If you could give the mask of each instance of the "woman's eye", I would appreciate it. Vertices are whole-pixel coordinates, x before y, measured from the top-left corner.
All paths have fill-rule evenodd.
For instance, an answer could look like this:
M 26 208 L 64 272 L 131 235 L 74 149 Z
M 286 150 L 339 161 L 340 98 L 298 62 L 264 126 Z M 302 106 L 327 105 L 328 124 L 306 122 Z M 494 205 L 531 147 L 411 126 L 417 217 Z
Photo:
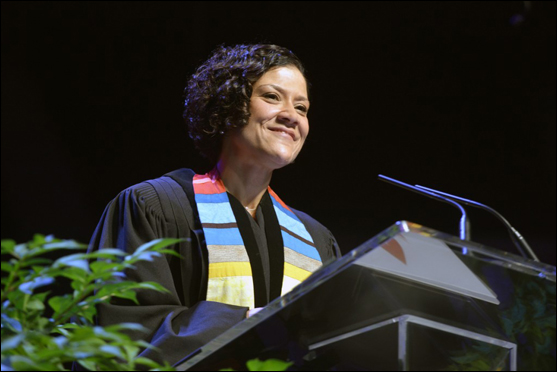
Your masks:
M 307 113 L 308 110 L 307 107 L 303 106 L 297 106 L 296 109 L 305 113 Z
M 278 99 L 278 95 L 274 93 L 268 93 L 264 95 L 264 97 L 275 100 Z

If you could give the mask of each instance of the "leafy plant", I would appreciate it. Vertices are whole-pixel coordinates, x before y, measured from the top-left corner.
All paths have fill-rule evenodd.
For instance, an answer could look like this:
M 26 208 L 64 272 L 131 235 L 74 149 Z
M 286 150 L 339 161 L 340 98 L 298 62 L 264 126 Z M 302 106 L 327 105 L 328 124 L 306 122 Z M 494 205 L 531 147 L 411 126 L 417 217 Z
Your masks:
M 286 371 L 294 362 L 288 362 L 278 359 L 269 359 L 262 361 L 257 358 L 246 362 L 246 366 L 248 371 Z M 234 371 L 234 369 L 230 369 L 222 369 L 219 371 Z
M 1 356 L 2 370 L 65 370 L 74 360 L 84 368 L 92 370 L 134 370 L 138 367 L 172 371 L 172 366 L 158 364 L 151 360 L 137 356 L 142 349 L 152 347 L 146 342 L 133 340 L 125 334 L 125 330 L 145 330 L 141 325 L 130 323 L 105 327 L 95 326 L 96 305 L 107 302 L 113 297 L 125 298 L 137 303 L 136 289 L 167 290 L 155 281 L 139 283 L 125 280 L 122 274 L 124 270 L 131 269 L 136 262 L 167 254 L 179 256 L 175 251 L 165 248 L 176 243 L 180 239 L 160 239 L 144 244 L 129 256 L 118 249 L 103 249 L 90 253 L 73 253 L 54 260 L 47 258 L 51 253 L 60 250 L 84 250 L 86 246 L 71 240 L 60 240 L 51 236 L 35 235 L 33 241 L 26 244 L 17 244 L 12 240 L 1 240 L 1 257 L 9 257 L 8 261 L 2 261 L 1 320 Z M 62 278 L 68 278 L 73 292 L 48 298 L 51 291 L 43 291 Z
M 555 283 L 540 277 L 531 278 L 495 269 L 491 274 L 491 281 L 508 289 L 508 299 L 501 304 L 497 313 L 502 330 L 510 342 L 517 344 L 517 370 L 555 371 L 555 346 L 556 320 Z M 466 349 L 451 353 L 450 358 L 454 363 L 446 370 L 497 370 L 504 366 L 499 365 L 503 359 L 500 347 L 478 342 L 471 342 Z M 499 332 L 494 329 L 487 329 L 495 335 Z M 486 273 L 490 271 L 485 269 L 475 271 Z M 488 276 L 481 277 L 485 282 L 489 281 Z

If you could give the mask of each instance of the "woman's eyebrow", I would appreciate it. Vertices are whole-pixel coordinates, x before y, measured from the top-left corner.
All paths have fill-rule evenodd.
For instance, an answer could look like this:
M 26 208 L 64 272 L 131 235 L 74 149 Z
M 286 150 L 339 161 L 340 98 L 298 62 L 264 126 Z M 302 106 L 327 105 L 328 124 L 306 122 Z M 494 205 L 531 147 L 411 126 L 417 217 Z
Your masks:
M 260 88 L 262 87 L 269 86 L 273 88 L 283 94 L 284 94 L 288 93 L 282 88 L 281 87 L 274 84 L 264 84 L 266 85 L 261 85 Z M 305 101 L 309 102 L 308 98 L 304 96 L 300 95 L 295 98 L 296 101 Z

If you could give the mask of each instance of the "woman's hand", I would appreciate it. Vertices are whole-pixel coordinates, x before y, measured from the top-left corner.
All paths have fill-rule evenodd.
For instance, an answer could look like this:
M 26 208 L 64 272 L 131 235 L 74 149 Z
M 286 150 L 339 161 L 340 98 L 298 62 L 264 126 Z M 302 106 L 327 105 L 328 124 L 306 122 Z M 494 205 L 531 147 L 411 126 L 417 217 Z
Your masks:
M 255 308 L 247 311 L 246 316 L 246 318 L 248 318 L 252 316 L 257 313 L 263 309 L 262 307 L 258 308 Z

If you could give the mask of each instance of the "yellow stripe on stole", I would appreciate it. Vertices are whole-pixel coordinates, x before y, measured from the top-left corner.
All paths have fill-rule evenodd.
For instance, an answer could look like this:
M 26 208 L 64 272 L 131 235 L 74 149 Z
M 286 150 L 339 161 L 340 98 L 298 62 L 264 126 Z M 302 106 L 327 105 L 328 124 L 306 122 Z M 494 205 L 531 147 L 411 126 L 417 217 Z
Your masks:
M 227 262 L 223 263 L 211 263 L 209 266 L 209 278 L 240 276 L 252 276 L 251 266 L 249 262 Z M 284 275 L 302 282 L 313 273 L 297 267 L 289 263 L 285 263 L 284 268 Z
M 249 262 L 226 262 L 224 263 L 213 263 L 209 265 L 209 284 L 207 300 L 220 302 L 253 308 L 253 299 L 252 274 L 251 267 Z M 300 283 L 309 277 L 312 273 L 285 262 L 284 269 L 284 276 L 281 294 L 283 295 L 287 293 Z
M 285 262 L 284 269 L 284 275 L 299 281 L 300 282 L 304 281 L 307 277 L 309 277 L 312 273 L 308 271 L 295 266 L 287 262 Z
M 213 263 L 209 264 L 209 270 L 208 274 L 209 278 L 219 278 L 241 276 L 252 276 L 251 266 L 249 262 L 221 262 L 219 263 Z

